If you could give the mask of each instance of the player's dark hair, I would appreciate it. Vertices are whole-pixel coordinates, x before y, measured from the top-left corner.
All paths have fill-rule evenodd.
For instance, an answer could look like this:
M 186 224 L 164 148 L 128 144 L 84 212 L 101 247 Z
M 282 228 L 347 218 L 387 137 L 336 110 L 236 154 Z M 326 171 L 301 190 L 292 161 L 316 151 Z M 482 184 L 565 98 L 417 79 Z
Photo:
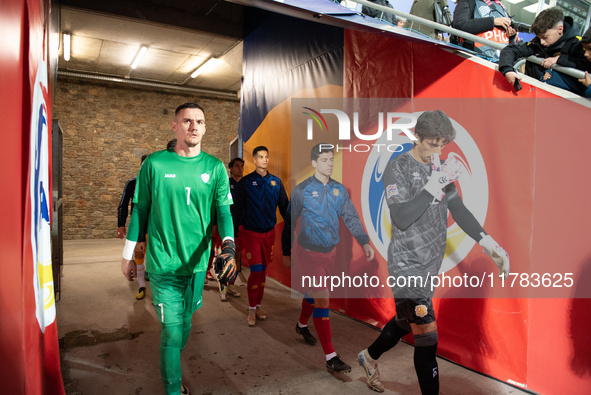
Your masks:
M 585 33 L 582 37 L 581 42 L 583 44 L 587 44 L 591 43 L 591 26 Z
M 174 148 L 177 144 L 177 140 L 176 138 L 171 140 L 167 143 L 167 149 Z
M 181 105 L 177 107 L 177 108 L 175 111 L 175 118 L 181 110 L 189 108 L 195 108 L 200 109 L 205 115 L 205 112 L 203 108 L 199 105 L 195 103 L 185 103 Z
M 324 153 L 331 152 L 334 154 L 334 149 L 333 145 L 326 143 L 322 143 L 315 145 L 311 150 L 311 160 L 313 161 L 317 161 L 319 157 L 320 154 Z
M 244 160 L 242 158 L 236 157 L 230 161 L 228 165 L 229 169 L 231 169 L 237 161 L 242 163 L 243 164 L 244 164 Z
M 554 29 L 563 24 L 564 19 L 564 15 L 562 11 L 557 7 L 551 7 L 541 12 L 535 19 L 531 26 L 531 30 L 536 36 L 544 34 L 550 29 Z
M 144 154 L 141 158 L 141 162 L 139 163 L 143 163 L 144 161 L 148 156 L 148 154 Z
M 435 138 L 437 141 L 442 140 L 446 144 L 451 142 L 455 139 L 456 133 L 448 116 L 442 110 L 436 110 L 434 111 L 426 111 L 421 114 L 417 120 L 415 128 L 415 134 L 421 142 L 425 139 Z
M 257 153 L 260 151 L 264 151 L 269 152 L 269 150 L 264 146 L 257 146 L 253 151 L 253 158 L 255 158 Z

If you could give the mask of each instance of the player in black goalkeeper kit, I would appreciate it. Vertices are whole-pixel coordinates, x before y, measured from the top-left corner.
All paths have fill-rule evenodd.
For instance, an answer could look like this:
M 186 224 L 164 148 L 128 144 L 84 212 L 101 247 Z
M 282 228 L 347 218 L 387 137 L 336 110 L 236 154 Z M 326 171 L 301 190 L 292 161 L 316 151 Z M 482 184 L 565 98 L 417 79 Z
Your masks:
M 150 276 L 153 301 L 161 327 L 160 362 L 163 386 L 166 394 L 189 394 L 188 389 L 182 383 L 180 352 L 186 345 L 191 327 L 191 318 L 194 311 L 201 307 L 203 287 L 209 256 L 212 228 L 212 213 L 216 210 L 219 232 L 222 238 L 222 253 L 215 266 L 219 281 L 224 283 L 232 280 L 235 274 L 233 232 L 233 226 L 229 207 L 232 203 L 227 174 L 223 163 L 218 159 L 201 151 L 201 140 L 205 131 L 205 118 L 203 108 L 193 103 L 185 103 L 177 108 L 172 126 L 176 133 L 177 143 L 176 147 L 151 154 L 142 165 L 138 174 L 133 209 L 121 266 L 124 275 L 130 282 L 137 275 L 135 263 L 130 259 L 139 236 L 139 224 L 144 224 L 149 213 L 146 269 Z
M 384 171 L 383 179 L 386 197 L 393 225 L 391 239 L 388 249 L 388 270 L 390 276 L 410 278 L 417 276 L 428 279 L 423 286 L 393 287 L 397 314 L 386 324 L 377 340 L 358 355 L 358 361 L 366 373 L 368 386 L 375 391 L 384 392 L 384 386 L 380 379 L 377 362 L 381 355 L 396 345 L 400 338 L 412 332 L 415 340 L 414 364 L 422 395 L 439 394 L 439 375 L 436 357 L 438 340 L 436 320 L 431 299 L 433 295 L 431 284 L 431 276 L 437 276 L 444 256 L 447 233 L 447 212 L 448 208 L 456 222 L 470 237 L 479 242 L 500 270 L 500 275 L 506 278 L 509 272 L 509 256 L 485 231 L 463 203 L 454 183 L 461 174 L 460 162 L 452 156 L 443 164 L 438 160 L 441 149 L 455 139 L 455 131 L 448 116 L 441 111 L 426 111 L 418 118 L 414 133 L 418 140 L 410 151 L 397 156 L 389 162 Z

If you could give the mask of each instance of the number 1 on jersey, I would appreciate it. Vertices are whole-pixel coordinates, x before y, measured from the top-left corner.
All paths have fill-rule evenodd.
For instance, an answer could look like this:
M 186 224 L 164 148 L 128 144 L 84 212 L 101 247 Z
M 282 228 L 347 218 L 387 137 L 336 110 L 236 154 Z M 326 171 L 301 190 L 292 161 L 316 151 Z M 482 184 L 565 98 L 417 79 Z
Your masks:
M 185 188 L 187 192 L 187 205 L 190 205 L 190 187 L 187 187 Z

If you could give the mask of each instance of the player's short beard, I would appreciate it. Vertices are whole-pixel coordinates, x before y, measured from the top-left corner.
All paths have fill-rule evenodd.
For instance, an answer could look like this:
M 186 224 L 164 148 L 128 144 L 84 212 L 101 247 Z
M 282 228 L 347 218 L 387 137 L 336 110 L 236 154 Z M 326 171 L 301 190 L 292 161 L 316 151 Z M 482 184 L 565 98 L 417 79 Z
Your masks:
M 318 170 L 318 173 L 323 176 L 326 177 L 331 177 L 332 173 L 333 172 L 327 169 L 324 169 L 321 171 L 322 170 Z
M 185 139 L 185 143 L 187 147 L 192 148 L 198 145 L 200 144 L 198 143 L 196 143 L 190 142 L 186 140 Z

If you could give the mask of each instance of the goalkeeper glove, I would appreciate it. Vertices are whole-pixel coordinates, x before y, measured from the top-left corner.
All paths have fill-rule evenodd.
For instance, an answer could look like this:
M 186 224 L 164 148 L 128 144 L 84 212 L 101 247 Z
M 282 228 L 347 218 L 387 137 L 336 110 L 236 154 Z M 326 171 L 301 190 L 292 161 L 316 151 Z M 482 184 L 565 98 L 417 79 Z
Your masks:
M 237 274 L 235 259 L 235 245 L 233 240 L 229 239 L 224 241 L 223 240 L 221 254 L 219 255 L 214 264 L 214 269 L 219 282 L 222 286 L 231 282 L 236 278 Z
M 497 267 L 499 267 L 499 276 L 505 279 L 507 278 L 510 271 L 510 261 L 509 256 L 505 250 L 489 235 L 484 235 L 482 239 L 478 243 L 484 248 L 484 252 L 489 255 Z
M 432 171 L 429 180 L 425 186 L 424 189 L 432 195 L 438 200 L 441 201 L 444 195 L 443 188 L 449 184 L 459 179 L 462 173 L 461 163 L 456 157 L 449 157 L 444 164 L 440 164 L 439 154 L 433 154 L 431 163 Z

